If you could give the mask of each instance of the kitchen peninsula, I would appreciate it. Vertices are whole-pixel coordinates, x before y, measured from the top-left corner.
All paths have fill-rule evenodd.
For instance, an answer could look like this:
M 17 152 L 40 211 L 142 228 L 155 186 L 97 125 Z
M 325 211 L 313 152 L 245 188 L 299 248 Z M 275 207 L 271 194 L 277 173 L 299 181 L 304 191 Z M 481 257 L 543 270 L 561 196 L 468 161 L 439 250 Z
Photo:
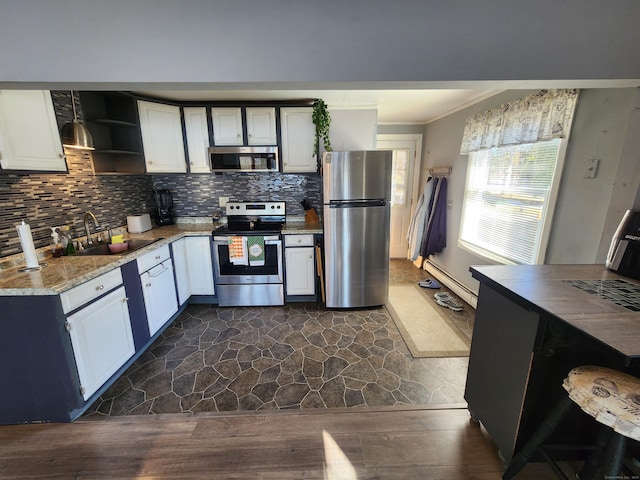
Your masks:
M 6 394 L 0 402 L 0 424 L 32 422 L 66 422 L 74 420 L 144 352 L 190 301 L 216 303 L 211 260 L 211 233 L 216 223 L 187 223 L 151 229 L 143 233 L 126 235 L 131 240 L 154 240 L 149 245 L 121 255 L 76 255 L 54 258 L 44 249 L 39 250 L 40 259 L 48 264 L 41 270 L 29 272 L 20 271 L 24 263 L 21 254 L 0 262 L 0 308 L 3 312 L 0 322 L 0 349 L 2 353 L 2 376 Z M 283 235 L 312 235 L 323 232 L 320 224 L 308 225 L 299 221 L 287 221 L 282 231 Z M 194 266 L 195 275 L 185 274 L 183 265 Z M 150 302 L 147 290 L 155 291 Z M 180 294 L 186 288 L 186 297 Z
M 567 395 L 561 385 L 568 372 L 575 366 L 590 364 L 606 366 L 637 375 L 640 371 L 640 282 L 606 270 L 604 265 L 515 265 L 511 266 L 473 266 L 469 269 L 480 284 L 465 396 L 472 418 L 482 423 L 497 444 L 502 458 L 506 463 L 519 450 L 562 395 Z M 596 422 L 590 422 L 577 410 L 554 434 L 554 439 L 570 441 L 578 436 L 585 441 Z

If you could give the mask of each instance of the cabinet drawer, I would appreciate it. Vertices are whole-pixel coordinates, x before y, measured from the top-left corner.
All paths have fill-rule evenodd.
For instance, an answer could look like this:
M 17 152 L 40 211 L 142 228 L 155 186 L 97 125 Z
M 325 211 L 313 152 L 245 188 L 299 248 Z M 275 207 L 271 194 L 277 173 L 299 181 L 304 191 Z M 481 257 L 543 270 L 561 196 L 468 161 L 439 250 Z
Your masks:
M 136 259 L 139 273 L 143 273 L 156 265 L 171 257 L 170 256 L 169 245 L 167 244 L 139 257 Z
M 314 246 L 314 235 L 284 235 L 285 247 L 300 246 Z
M 117 268 L 98 277 L 60 294 L 64 313 L 67 313 L 85 304 L 123 283 L 121 269 Z

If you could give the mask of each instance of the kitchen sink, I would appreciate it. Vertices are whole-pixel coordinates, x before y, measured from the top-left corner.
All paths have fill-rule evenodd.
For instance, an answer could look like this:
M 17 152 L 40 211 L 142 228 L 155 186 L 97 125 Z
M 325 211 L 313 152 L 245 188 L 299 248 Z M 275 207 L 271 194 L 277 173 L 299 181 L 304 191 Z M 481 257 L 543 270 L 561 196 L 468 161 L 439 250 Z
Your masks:
M 98 255 L 124 255 L 130 252 L 135 251 L 163 239 L 161 238 L 157 238 L 155 239 L 132 239 L 125 241 L 128 245 L 128 249 L 115 253 L 111 252 L 107 244 L 97 244 L 90 247 L 87 247 L 75 253 L 74 255 L 87 255 L 91 256 Z

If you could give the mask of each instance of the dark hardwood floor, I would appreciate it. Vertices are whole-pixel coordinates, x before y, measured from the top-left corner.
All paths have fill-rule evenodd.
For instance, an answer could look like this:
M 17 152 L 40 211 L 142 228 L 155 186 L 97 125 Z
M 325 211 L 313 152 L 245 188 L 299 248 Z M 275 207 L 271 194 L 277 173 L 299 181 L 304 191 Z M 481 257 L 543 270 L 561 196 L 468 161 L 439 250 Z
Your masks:
M 52 424 L 5 426 L 0 428 L 0 479 L 35 479 L 112 480 L 135 479 L 151 480 L 204 479 L 322 479 L 332 480 L 395 479 L 460 479 L 493 480 L 500 479 L 503 469 L 494 444 L 481 426 L 471 421 L 466 409 L 438 409 L 432 406 L 427 408 L 401 407 L 283 410 L 279 411 L 156 415 L 117 417 L 105 419 L 82 419 L 71 424 Z M 545 464 L 530 464 L 517 479 L 522 480 L 554 478 Z

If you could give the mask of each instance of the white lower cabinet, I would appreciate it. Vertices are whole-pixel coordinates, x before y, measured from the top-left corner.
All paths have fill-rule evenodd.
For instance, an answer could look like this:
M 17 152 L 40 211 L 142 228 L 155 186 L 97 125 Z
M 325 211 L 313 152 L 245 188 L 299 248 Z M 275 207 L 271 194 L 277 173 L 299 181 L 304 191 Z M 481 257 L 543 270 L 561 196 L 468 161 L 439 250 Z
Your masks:
M 178 308 L 175 283 L 173 275 L 173 268 L 172 259 L 168 258 L 140 275 L 150 336 L 155 335 L 162 326 L 177 312 Z
M 121 286 L 112 292 L 96 300 L 67 317 L 66 325 L 70 336 L 81 386 L 81 394 L 86 401 L 135 353 L 134 343 L 124 286 Z
M 315 295 L 316 268 L 313 235 L 285 235 L 285 285 L 287 296 L 304 295 Z
M 181 306 L 192 295 L 214 295 L 215 291 L 213 279 L 213 272 L 211 250 L 211 236 L 201 237 L 184 237 L 172 243 L 173 258 L 175 265 L 176 280 L 179 302 Z

